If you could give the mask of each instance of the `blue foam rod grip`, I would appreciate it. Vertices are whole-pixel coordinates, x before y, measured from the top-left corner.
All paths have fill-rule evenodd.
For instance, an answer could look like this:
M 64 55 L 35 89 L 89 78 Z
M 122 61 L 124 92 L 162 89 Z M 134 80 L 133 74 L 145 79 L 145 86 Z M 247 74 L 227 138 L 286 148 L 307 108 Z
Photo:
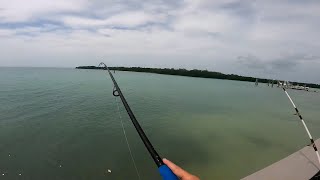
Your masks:
M 163 180 L 179 180 L 179 179 L 171 170 L 167 165 L 163 165 L 158 168 L 158 169 Z

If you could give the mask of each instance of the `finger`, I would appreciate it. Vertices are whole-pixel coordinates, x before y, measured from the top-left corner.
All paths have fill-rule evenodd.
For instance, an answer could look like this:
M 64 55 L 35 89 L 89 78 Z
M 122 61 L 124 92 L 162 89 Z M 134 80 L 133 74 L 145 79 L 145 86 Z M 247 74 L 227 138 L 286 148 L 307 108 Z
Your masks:
M 163 159 L 163 161 L 173 172 L 175 174 L 180 178 L 184 178 L 188 176 L 190 176 L 190 174 L 189 173 L 185 171 L 181 168 L 172 162 L 166 159 Z

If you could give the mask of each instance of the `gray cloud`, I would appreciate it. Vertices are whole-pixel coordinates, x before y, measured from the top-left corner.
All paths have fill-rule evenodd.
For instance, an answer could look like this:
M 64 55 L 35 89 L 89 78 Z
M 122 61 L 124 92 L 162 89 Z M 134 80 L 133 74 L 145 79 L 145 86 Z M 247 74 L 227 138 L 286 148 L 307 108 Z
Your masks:
M 236 62 L 244 66 L 254 69 L 265 69 L 266 67 L 266 63 L 262 61 L 257 57 L 252 55 L 248 55 L 244 56 L 238 56 L 237 59 L 239 60 Z
M 302 54 L 295 54 L 297 55 L 293 55 L 285 57 L 284 57 L 271 61 L 270 64 L 273 68 L 278 69 L 287 69 L 289 70 L 294 68 L 298 66 L 303 63 L 309 62 L 317 62 L 318 59 L 319 61 L 319 57 L 314 55 Z
M 224 4 L 221 6 L 222 10 L 224 10 L 234 14 L 236 16 L 241 16 L 243 18 L 251 19 L 252 17 L 253 19 L 256 14 L 256 11 L 252 2 L 248 1 L 233 1 L 235 2 L 231 2 Z
M 238 61 L 237 62 L 241 64 L 250 68 L 257 69 L 271 69 L 275 70 L 280 69 L 288 69 L 288 70 L 292 69 L 302 63 L 317 63 L 320 58 L 319 56 L 304 54 L 296 54 L 294 55 L 286 56 L 274 59 L 275 60 L 268 61 L 264 61 L 254 55 L 240 56 L 237 57 Z

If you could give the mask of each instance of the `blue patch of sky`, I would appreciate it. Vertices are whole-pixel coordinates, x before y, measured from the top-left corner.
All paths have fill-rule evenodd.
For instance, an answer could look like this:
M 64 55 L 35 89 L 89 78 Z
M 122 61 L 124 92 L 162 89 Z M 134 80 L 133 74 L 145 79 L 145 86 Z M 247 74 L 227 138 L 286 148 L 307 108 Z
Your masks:
M 52 29 L 59 28 L 68 28 L 64 26 L 63 23 L 57 21 L 47 20 L 37 20 L 35 21 L 22 22 L 8 23 L 1 23 L 0 21 L 0 28 L 11 29 L 16 29 L 28 27 L 39 27 L 37 28 L 52 26 Z M 53 28 L 54 27 L 56 28 Z
M 20 36 L 35 37 L 40 35 L 40 33 L 44 33 L 55 32 L 59 31 L 61 33 L 70 33 L 72 32 L 72 28 L 65 26 L 63 23 L 55 21 L 47 20 L 37 20 L 35 21 L 24 22 L 6 23 L 0 23 L 0 29 L 17 30 L 15 34 L 15 35 Z M 36 28 L 38 29 L 34 30 L 30 29 L 30 32 L 28 32 L 28 28 Z M 27 29 L 25 32 L 24 29 L 27 28 Z

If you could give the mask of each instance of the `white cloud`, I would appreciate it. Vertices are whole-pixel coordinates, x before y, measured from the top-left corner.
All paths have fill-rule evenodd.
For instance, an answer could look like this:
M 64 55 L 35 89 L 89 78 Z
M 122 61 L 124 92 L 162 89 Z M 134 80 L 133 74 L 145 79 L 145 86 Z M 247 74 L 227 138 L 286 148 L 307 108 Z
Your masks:
M 177 20 L 174 25 L 174 28 L 179 31 L 191 32 L 212 33 L 229 33 L 236 24 L 235 23 L 235 19 L 230 17 L 227 16 L 229 15 L 224 14 L 212 13 L 202 12 L 198 12 L 200 13 L 185 14 L 187 15 L 180 16 Z
M 14 66 L 18 64 L 29 66 L 73 66 L 85 64 L 95 64 L 96 58 L 105 57 L 118 60 L 116 62 L 123 65 L 158 66 L 196 68 L 200 68 L 247 75 L 270 76 L 298 78 L 303 75 L 306 79 L 320 82 L 313 74 L 307 71 L 317 69 L 320 73 L 319 60 L 316 58 L 312 61 L 299 61 L 291 58 L 305 56 L 320 57 L 318 49 L 320 45 L 319 33 L 320 23 L 317 19 L 320 15 L 320 1 L 280 1 L 272 0 L 268 1 L 210 0 L 195 0 L 173 1 L 165 0 L 147 1 L 125 0 L 114 1 L 92 0 L 58 0 L 54 1 L 42 0 L 31 0 L 27 2 L 15 0 L 2 0 L 0 4 L 0 49 L 8 49 L 0 53 L 0 65 L 7 65 Z M 286 67 L 285 62 L 293 68 L 297 68 L 308 73 L 299 73 L 279 71 L 275 66 L 280 64 Z M 250 60 L 239 64 L 237 57 L 249 57 L 256 57 L 257 61 Z M 264 65 L 270 65 L 262 71 Z M 16 53 L 18 49 L 22 53 Z
M 6 29 L 0 29 L 0 37 L 3 36 L 4 37 L 5 35 L 5 37 L 14 35 L 14 32 L 10 30 Z
M 0 18 L 4 22 L 21 22 L 32 19 L 41 19 L 41 16 L 46 14 L 64 12 L 78 12 L 84 9 L 88 4 L 88 0 L 56 0 L 52 1 L 48 0 L 30 0 L 26 1 L 16 0 L 2 0 L 0 3 Z

